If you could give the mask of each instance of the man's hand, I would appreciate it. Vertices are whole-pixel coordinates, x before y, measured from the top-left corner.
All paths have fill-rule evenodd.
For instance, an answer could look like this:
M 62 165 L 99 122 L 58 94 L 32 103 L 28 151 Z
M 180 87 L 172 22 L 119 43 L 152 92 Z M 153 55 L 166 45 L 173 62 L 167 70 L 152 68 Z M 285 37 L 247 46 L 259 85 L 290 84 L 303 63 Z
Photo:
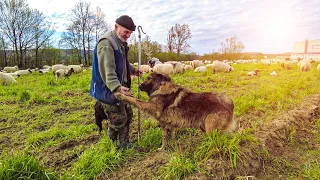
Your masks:
M 129 88 L 122 86 L 121 86 L 118 92 L 119 92 L 128 96 L 132 96 L 132 95 Z
M 135 69 L 134 75 L 137 76 L 141 77 L 143 72 L 141 70 L 137 69 Z

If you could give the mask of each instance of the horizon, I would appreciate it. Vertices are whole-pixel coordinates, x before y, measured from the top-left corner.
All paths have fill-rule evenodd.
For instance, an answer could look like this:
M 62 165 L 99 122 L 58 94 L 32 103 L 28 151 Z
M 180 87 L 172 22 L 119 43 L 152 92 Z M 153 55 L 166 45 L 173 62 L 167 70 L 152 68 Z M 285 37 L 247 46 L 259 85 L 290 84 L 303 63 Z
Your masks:
M 244 44 L 245 48 L 242 52 L 260 52 L 264 54 L 279 54 L 293 51 L 294 42 L 319 39 L 320 29 L 316 27 L 320 20 L 320 8 L 315 8 L 320 6 L 320 1 L 313 0 L 306 2 L 299 0 L 290 1 L 286 0 L 281 2 L 273 0 L 265 2 L 254 0 L 243 0 L 238 2 L 234 0 L 211 2 L 207 0 L 196 2 L 189 0 L 183 2 L 175 1 L 166 1 L 156 0 L 145 2 L 141 0 L 135 1 L 119 1 L 115 2 L 110 0 L 98 1 L 100 0 L 91 0 L 91 8 L 95 9 L 98 5 L 106 15 L 107 21 L 112 30 L 115 19 L 121 15 L 126 14 L 132 17 L 136 25 L 141 25 L 152 41 L 156 41 L 164 46 L 168 29 L 175 24 L 188 24 L 190 28 L 192 36 L 189 42 L 191 47 L 189 52 L 194 52 L 200 55 L 207 53 L 218 52 L 221 42 L 234 35 Z M 42 11 L 49 21 L 56 23 L 57 28 L 53 38 L 57 41 L 65 30 L 65 24 L 68 23 L 68 14 L 70 9 L 74 7 L 78 0 L 63 1 L 61 0 L 45 0 L 41 1 L 31 0 L 26 0 L 30 7 Z

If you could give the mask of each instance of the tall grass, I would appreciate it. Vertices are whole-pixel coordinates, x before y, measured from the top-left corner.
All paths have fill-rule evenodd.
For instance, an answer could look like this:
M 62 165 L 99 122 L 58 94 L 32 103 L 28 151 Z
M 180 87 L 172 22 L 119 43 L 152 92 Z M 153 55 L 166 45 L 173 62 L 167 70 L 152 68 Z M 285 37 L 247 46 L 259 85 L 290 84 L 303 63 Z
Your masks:
M 152 150 L 156 149 L 160 147 L 162 143 L 162 132 L 160 128 L 151 128 L 147 130 L 145 135 L 138 141 L 138 145 L 145 148 L 148 148 Z
M 56 175 L 54 173 L 50 172 L 47 170 L 41 165 L 40 165 L 38 160 L 34 157 L 25 153 L 19 153 L 21 154 L 16 154 L 12 157 L 8 156 L 4 158 L 5 159 L 0 161 L 0 180 L 15 180 L 19 179 L 38 180 L 51 180 L 58 179 Z
M 252 136 L 252 135 L 250 131 L 245 131 L 241 133 L 230 134 L 222 133 L 221 132 L 216 130 L 209 134 L 205 136 L 200 146 L 198 146 L 194 154 L 194 158 L 198 161 L 205 161 L 209 159 L 210 158 L 218 157 L 221 159 L 229 159 L 232 167 L 236 169 L 237 162 L 237 158 L 238 160 L 240 152 L 239 148 L 239 144 L 242 142 L 251 141 L 253 142 L 257 140 Z
M 196 171 L 196 166 L 192 160 L 184 157 L 185 156 L 176 153 L 172 155 L 171 156 L 169 162 L 166 166 L 160 169 L 161 177 L 161 179 L 171 180 L 172 179 L 181 179 L 192 173 Z
M 67 175 L 62 178 L 67 179 L 71 178 L 76 179 L 83 179 L 85 180 L 94 179 L 102 172 L 107 171 L 105 170 L 111 171 L 118 167 L 120 163 L 123 159 L 122 155 L 122 151 L 117 151 L 116 148 L 113 143 L 107 136 L 103 136 L 100 141 L 96 144 L 91 146 L 88 150 L 81 154 L 78 161 L 74 164 L 73 164 L 71 172 L 67 174 Z

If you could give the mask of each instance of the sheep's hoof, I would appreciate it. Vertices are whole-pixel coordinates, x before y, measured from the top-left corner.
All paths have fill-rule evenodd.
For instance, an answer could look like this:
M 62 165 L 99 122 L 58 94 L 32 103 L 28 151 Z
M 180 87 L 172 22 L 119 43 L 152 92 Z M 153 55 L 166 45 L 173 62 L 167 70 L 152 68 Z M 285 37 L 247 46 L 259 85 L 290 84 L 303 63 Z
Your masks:
M 115 92 L 117 93 L 114 93 L 115 98 L 118 100 L 123 100 L 123 94 L 119 92 Z

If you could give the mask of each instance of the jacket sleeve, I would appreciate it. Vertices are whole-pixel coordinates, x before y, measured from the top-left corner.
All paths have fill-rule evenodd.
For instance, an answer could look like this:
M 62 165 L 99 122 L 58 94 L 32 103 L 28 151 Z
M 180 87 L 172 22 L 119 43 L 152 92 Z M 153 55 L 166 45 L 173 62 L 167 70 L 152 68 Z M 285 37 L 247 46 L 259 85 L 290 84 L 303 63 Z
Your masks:
M 121 85 L 116 73 L 116 68 L 114 52 L 112 46 L 107 39 L 103 39 L 105 40 L 101 40 L 98 45 L 98 53 L 97 51 L 98 57 L 98 62 L 100 73 L 102 79 L 106 85 L 108 89 L 109 89 L 113 92 L 118 89 Z
M 129 70 L 131 75 L 135 75 L 134 74 L 136 70 L 134 66 L 130 63 L 129 64 Z

